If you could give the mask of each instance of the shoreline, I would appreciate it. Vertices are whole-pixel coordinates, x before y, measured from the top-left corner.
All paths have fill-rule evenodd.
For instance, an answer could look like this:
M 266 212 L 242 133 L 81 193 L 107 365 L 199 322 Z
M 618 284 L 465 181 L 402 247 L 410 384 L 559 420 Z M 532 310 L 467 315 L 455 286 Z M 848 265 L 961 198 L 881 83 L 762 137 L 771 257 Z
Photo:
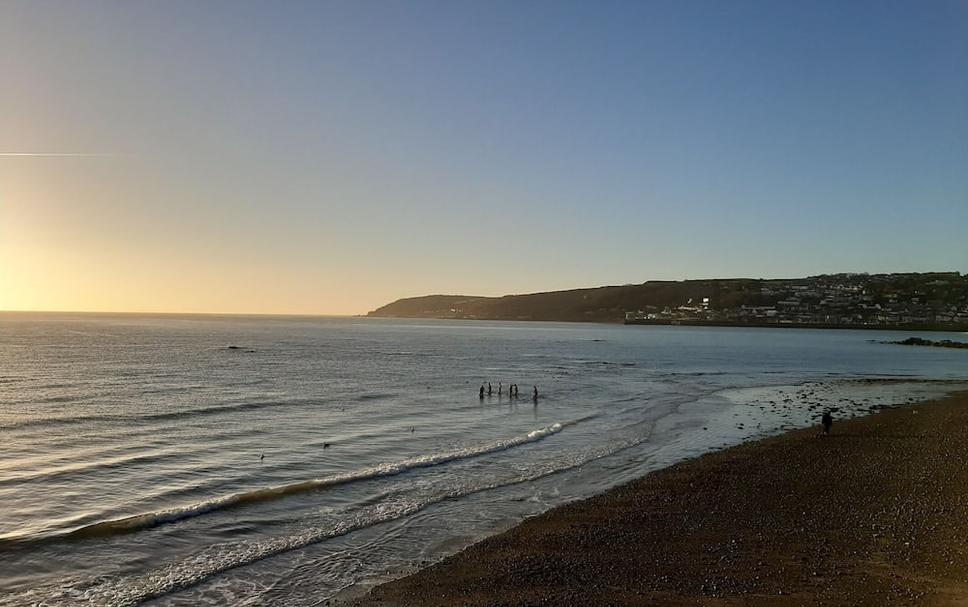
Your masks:
M 960 539 L 968 536 L 968 472 L 961 462 L 968 460 L 968 391 L 935 400 L 910 404 L 835 423 L 832 436 L 817 438 L 815 428 L 801 429 L 717 451 L 667 467 L 593 497 L 556 507 L 416 572 L 369 588 L 346 592 L 339 602 L 356 606 L 461 605 L 803 605 L 963 604 L 968 598 L 968 542 Z
M 593 320 L 583 319 L 525 318 L 496 317 L 434 316 L 377 315 L 370 313 L 358 316 L 358 318 L 390 320 L 439 320 L 448 321 L 546 323 L 640 326 L 703 327 L 724 328 L 786 329 L 843 330 L 902 332 L 959 333 L 968 332 L 968 325 L 960 324 L 947 325 L 934 323 L 886 324 L 881 325 L 861 324 L 777 322 L 739 322 L 692 320 L 688 319 L 676 320 L 629 320 L 622 318 Z
M 625 325 L 656 326 L 727 327 L 750 328 L 778 328 L 795 329 L 881 331 L 914 332 L 939 332 L 962 333 L 968 331 L 968 325 L 958 324 L 946 325 L 934 323 L 882 324 L 852 324 L 830 323 L 790 322 L 744 322 L 710 321 L 696 319 L 666 320 L 657 320 L 635 319 L 623 321 Z

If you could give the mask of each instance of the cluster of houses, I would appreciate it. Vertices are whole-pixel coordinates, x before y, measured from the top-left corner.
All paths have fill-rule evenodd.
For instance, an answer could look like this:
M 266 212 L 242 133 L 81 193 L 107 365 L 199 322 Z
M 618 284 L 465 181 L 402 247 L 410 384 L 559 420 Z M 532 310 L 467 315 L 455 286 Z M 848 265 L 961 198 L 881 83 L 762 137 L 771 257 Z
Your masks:
M 626 322 L 701 322 L 729 324 L 771 324 L 883 326 L 934 326 L 947 325 L 959 329 L 968 326 L 968 276 L 962 277 L 959 273 L 929 274 L 842 274 L 781 281 L 762 281 L 758 289 L 744 294 L 739 305 L 717 306 L 715 292 L 706 297 L 692 298 L 678 306 L 646 306 L 642 309 L 626 313 Z

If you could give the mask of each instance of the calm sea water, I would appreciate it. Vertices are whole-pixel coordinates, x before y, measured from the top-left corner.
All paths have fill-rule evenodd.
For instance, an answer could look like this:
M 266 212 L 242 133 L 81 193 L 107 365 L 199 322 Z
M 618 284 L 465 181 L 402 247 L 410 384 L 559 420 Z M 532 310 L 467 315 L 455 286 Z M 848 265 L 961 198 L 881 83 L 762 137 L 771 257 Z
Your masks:
M 352 585 L 368 584 L 439 558 L 478 538 L 552 506 L 589 495 L 685 457 L 787 428 L 814 424 L 821 408 L 835 405 L 838 418 L 868 412 L 870 408 L 928 398 L 962 387 L 968 368 L 967 351 L 885 345 L 875 341 L 911 335 L 879 332 L 610 326 L 606 325 L 356 319 L 2 314 L 0 329 L 0 605 L 136 605 L 317 605 Z M 478 399 L 481 382 L 491 382 L 494 396 Z M 508 383 L 520 385 L 520 398 L 507 398 Z M 932 334 L 927 337 L 965 339 L 965 335 Z M 531 402 L 533 384 L 542 396 Z

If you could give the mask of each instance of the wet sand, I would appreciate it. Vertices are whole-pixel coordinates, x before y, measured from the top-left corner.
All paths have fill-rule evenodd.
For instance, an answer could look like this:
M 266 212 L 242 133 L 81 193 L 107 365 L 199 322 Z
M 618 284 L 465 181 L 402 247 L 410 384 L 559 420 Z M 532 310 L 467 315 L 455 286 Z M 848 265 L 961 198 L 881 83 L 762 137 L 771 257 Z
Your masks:
M 817 437 L 817 429 L 801 430 L 717 452 L 664 469 L 598 496 L 553 509 L 412 575 L 378 586 L 354 604 L 361 606 L 687 605 L 720 606 L 745 605 L 968 605 L 968 394 L 963 393 L 930 403 L 921 403 L 846 421 L 836 421 L 831 436 Z

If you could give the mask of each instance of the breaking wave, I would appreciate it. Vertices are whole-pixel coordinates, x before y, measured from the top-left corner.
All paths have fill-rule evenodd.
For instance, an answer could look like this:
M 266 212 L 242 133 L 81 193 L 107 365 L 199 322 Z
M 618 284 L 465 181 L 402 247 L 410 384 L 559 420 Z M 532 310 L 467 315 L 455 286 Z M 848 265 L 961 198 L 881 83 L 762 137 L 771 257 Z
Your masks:
M 553 424 L 513 438 L 485 443 L 471 447 L 435 453 L 383 464 L 348 473 L 238 493 L 180 507 L 91 524 L 66 533 L 67 537 L 76 538 L 100 537 L 124 534 L 203 515 L 218 510 L 280 499 L 294 495 L 366 480 L 396 475 L 415 469 L 429 467 L 488 454 L 535 442 L 556 434 L 566 427 L 592 419 L 597 416 L 591 415 L 571 421 Z

